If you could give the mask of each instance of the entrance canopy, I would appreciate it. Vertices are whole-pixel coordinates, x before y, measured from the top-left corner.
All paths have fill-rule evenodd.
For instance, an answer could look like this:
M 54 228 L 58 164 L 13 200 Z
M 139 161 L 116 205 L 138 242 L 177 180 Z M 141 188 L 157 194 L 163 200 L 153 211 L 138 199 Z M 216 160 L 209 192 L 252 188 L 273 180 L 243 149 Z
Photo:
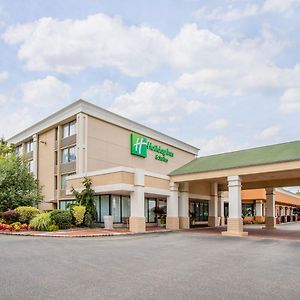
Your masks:
M 179 182 L 206 181 L 218 183 L 219 190 L 228 190 L 227 177 L 236 175 L 240 176 L 243 189 L 251 189 L 275 187 L 294 186 L 300 185 L 300 141 L 295 141 L 286 143 L 273 145 L 214 155 L 204 157 L 200 157 L 181 167 L 175 170 L 169 174 L 174 182 Z

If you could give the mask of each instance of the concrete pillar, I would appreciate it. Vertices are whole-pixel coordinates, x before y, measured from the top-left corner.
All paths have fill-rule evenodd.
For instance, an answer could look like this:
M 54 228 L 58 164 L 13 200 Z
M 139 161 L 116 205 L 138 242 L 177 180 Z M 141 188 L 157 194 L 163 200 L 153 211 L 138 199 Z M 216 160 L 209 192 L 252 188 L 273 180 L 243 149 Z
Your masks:
M 32 137 L 33 143 L 33 174 L 36 179 L 38 178 L 38 137 L 35 133 Z
M 189 207 L 189 184 L 188 182 L 180 184 L 179 190 L 180 188 L 179 197 L 179 206 L 178 204 L 179 210 L 179 228 L 182 229 L 189 229 L 190 227 Z
M 255 220 L 259 222 L 263 222 L 264 221 L 263 212 L 263 201 L 261 200 L 256 200 L 256 213 Z
M 276 227 L 275 207 L 275 190 L 272 188 L 266 188 L 266 209 L 265 228 L 268 229 L 275 229 Z
M 227 231 L 221 233 L 224 235 L 233 236 L 243 236 L 248 235 L 248 233 L 243 231 L 243 220 L 241 217 L 241 210 L 242 206 L 241 197 L 241 180 L 239 176 L 230 176 L 228 177 L 229 205 L 229 216 L 227 222 Z
M 211 227 L 215 227 L 219 226 L 219 221 L 217 209 L 218 209 L 218 184 L 215 182 L 211 184 L 210 189 L 211 192 L 210 196 L 209 207 L 208 226 Z
M 77 139 L 76 143 L 77 147 L 76 160 L 76 173 L 79 174 L 83 174 L 87 172 L 87 120 L 88 116 L 82 113 L 78 113 L 76 122 L 77 130 Z
M 144 203 L 145 199 L 144 194 L 144 170 L 142 169 L 137 169 L 135 170 L 134 179 L 134 191 L 130 193 L 132 194 L 130 195 L 131 203 L 131 214 L 129 220 L 129 230 L 132 232 L 145 232 L 146 228 L 145 221 Z
M 218 215 L 220 222 L 220 226 L 225 226 L 225 222 L 224 209 L 224 197 L 222 192 L 218 192 Z
M 167 229 L 176 230 L 180 229 L 179 228 L 179 220 L 178 207 L 178 184 L 171 182 L 170 185 L 170 196 L 167 197 L 167 208 L 166 227 Z

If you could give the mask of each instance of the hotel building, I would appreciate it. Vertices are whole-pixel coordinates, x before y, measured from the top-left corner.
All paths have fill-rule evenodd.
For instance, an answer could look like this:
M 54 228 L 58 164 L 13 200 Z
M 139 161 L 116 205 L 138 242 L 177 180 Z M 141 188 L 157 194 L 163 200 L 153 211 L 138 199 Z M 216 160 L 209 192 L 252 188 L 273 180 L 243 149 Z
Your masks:
M 44 194 L 44 200 L 40 205 L 40 209 L 66 208 L 66 204 L 74 201 L 71 191 L 72 186 L 79 192 L 82 188 L 82 181 L 85 176 L 92 179 L 92 186 L 96 193 L 95 199 L 98 215 L 98 222 L 103 222 L 104 215 L 112 215 L 115 224 L 129 224 L 130 231 L 137 232 L 143 232 L 148 224 L 157 223 L 156 207 L 167 207 L 166 227 L 170 229 L 189 228 L 193 217 L 194 223 L 206 221 L 209 226 L 216 226 L 223 225 L 228 211 L 227 194 L 226 189 L 218 189 L 219 183 L 208 180 L 197 180 L 179 181 L 173 180 L 172 173 L 176 176 L 180 176 L 180 169 L 186 165 L 195 162 L 199 150 L 195 147 L 82 100 L 79 100 L 66 107 L 9 139 L 9 143 L 15 144 L 17 153 L 25 156 L 28 161 L 29 169 L 37 178 Z M 266 196 L 265 190 L 259 189 L 253 189 L 249 191 L 243 191 L 244 207 L 248 211 L 249 216 L 264 221 Z M 286 191 L 276 190 L 276 195 L 282 200 L 277 205 L 277 215 L 287 216 L 282 221 L 294 221 L 293 209 L 300 204 L 300 198 Z

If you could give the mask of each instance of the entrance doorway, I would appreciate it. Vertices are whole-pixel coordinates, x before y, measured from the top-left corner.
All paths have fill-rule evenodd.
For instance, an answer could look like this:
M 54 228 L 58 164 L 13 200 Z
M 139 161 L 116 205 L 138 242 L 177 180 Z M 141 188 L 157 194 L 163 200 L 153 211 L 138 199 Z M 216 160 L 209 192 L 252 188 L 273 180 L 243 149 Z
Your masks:
M 190 214 L 193 222 L 207 222 L 208 220 L 208 212 L 209 214 L 208 205 L 208 200 L 191 200 L 190 203 Z

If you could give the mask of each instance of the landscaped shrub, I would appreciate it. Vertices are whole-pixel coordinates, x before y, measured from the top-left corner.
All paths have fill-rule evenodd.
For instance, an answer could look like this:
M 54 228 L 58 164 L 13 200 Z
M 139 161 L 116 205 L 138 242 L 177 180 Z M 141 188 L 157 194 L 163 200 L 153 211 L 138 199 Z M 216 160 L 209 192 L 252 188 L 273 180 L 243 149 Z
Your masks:
M 29 206 L 20 206 L 16 208 L 15 211 L 19 213 L 20 217 L 20 219 L 19 217 L 20 222 L 25 223 L 30 223 L 30 222 L 36 215 L 40 214 L 40 212 L 37 208 Z
M 0 224 L 5 224 L 5 220 L 1 218 L 0 219 Z
M 72 208 L 72 213 L 73 217 L 75 220 L 75 225 L 80 225 L 82 224 L 84 220 L 84 216 L 86 211 L 86 207 L 81 205 L 74 205 Z
M 63 210 L 59 209 L 51 211 L 50 215 L 51 217 L 52 223 L 56 224 L 59 228 L 60 229 L 66 229 L 70 227 L 72 223 L 72 216 L 70 211 Z
M 57 231 L 59 228 L 57 225 L 53 224 L 49 226 L 48 231 Z
M 20 214 L 13 210 L 9 210 L 0 214 L 0 218 L 4 219 L 4 221 L 8 224 L 15 223 L 13 222 L 18 222 L 19 220 Z
M 48 231 L 49 227 L 53 224 L 53 222 L 51 218 L 50 213 L 43 213 L 39 214 L 31 220 L 30 225 L 34 230 L 41 231 Z

